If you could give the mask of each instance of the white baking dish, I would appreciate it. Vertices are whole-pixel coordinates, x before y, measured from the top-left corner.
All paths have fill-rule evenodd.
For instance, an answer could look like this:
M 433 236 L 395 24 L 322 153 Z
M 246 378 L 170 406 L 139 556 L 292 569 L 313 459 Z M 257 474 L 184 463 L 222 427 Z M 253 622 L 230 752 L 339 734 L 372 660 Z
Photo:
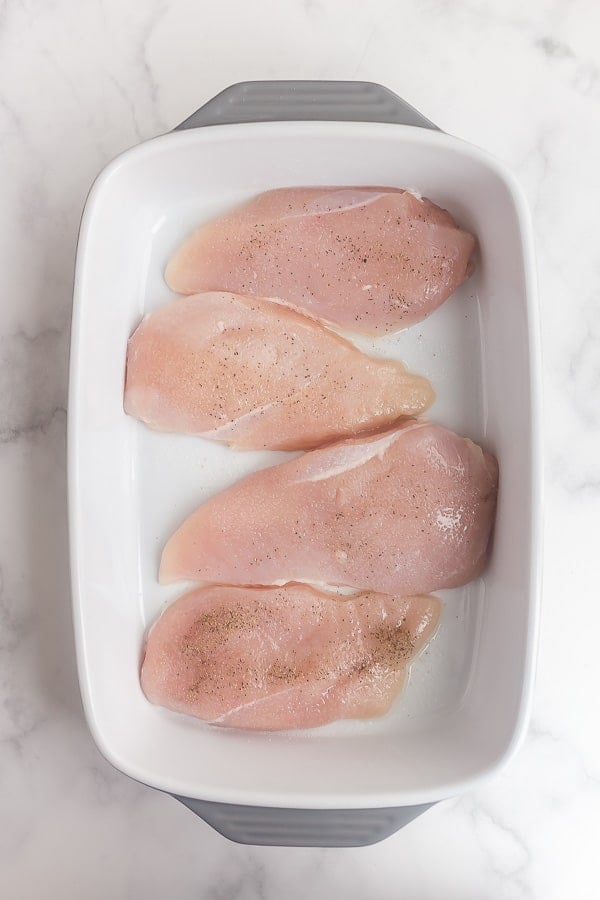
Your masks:
M 510 172 L 486 153 L 436 130 L 392 123 L 305 121 L 232 124 L 182 130 L 149 141 L 113 160 L 94 184 L 83 215 L 77 260 L 72 337 L 69 413 L 69 488 L 74 616 L 81 686 L 88 723 L 100 750 L 111 763 L 135 779 L 174 794 L 197 806 L 202 815 L 234 839 L 270 843 L 365 843 L 390 832 L 431 803 L 469 789 L 505 763 L 515 751 L 526 727 L 532 684 L 540 569 L 539 352 L 531 231 L 523 197 Z M 464 589 L 445 592 L 442 625 L 431 647 L 414 665 L 409 688 L 388 716 L 380 720 L 337 723 L 311 732 L 267 734 L 214 728 L 150 705 L 140 690 L 138 671 L 145 630 L 161 609 L 184 589 L 157 585 L 159 552 L 171 531 L 200 502 L 249 471 L 287 457 L 282 453 L 240 453 L 197 438 L 156 434 L 123 414 L 122 397 L 127 338 L 145 313 L 171 299 L 162 276 L 167 257 L 193 225 L 262 190 L 282 185 L 379 184 L 415 188 L 441 205 L 478 236 L 480 251 L 476 274 L 426 322 L 394 337 L 357 341 L 370 351 L 400 358 L 433 381 L 439 397 L 429 416 L 482 443 L 500 458 L 501 485 L 492 559 L 482 579 Z M 354 101 L 343 87 L 312 85 L 307 90 L 315 105 L 309 115 L 322 118 L 328 104 L 345 101 L 345 118 L 397 117 L 407 112 L 395 98 L 375 86 L 353 85 Z M 274 104 L 282 95 L 263 85 L 262 93 L 246 93 L 240 112 L 231 97 L 219 110 L 230 118 L 254 116 L 249 100 Z M 340 810 L 317 817 L 306 810 Z M 359 95 L 364 109 L 352 113 Z M 372 811 L 392 810 L 384 819 Z

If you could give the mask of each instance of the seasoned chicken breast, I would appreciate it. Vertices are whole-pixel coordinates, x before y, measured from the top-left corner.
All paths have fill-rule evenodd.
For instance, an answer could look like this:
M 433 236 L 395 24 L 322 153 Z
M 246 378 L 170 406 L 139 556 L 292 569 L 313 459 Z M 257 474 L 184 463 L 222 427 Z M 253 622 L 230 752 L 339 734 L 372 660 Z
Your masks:
M 434 393 L 428 379 L 409 373 L 401 363 L 369 357 L 318 322 L 276 302 L 226 293 L 212 293 L 179 299 L 146 317 L 129 340 L 124 401 L 124 410 L 157 430 L 195 434 L 245 449 L 305 449 L 341 437 L 388 426 L 400 418 L 424 411 L 433 401 Z
M 496 506 L 498 471 L 496 459 L 472 442 L 440 426 L 410 419 L 406 425 L 374 436 L 339 442 L 248 476 L 204 503 L 184 522 L 167 543 L 162 556 L 159 579 L 164 583 L 184 579 L 245 585 L 264 585 L 293 581 L 335 584 L 406 596 L 460 586 L 475 578 L 485 566 Z
M 279 588 L 247 588 L 219 586 L 195 589 L 170 605 L 149 631 L 141 673 L 142 689 L 151 702 L 219 725 L 268 730 L 314 727 L 342 718 L 374 717 L 386 713 L 402 686 L 410 663 L 436 630 L 441 605 L 435 597 L 422 596 L 405 598 L 366 593 L 345 600 L 303 585 L 292 584 Z
M 168 285 L 177 292 L 191 294 L 203 291 L 227 290 L 251 295 L 279 298 L 325 321 L 359 332 L 378 334 L 399 330 L 422 320 L 442 304 L 471 273 L 474 236 L 459 227 L 449 212 L 410 192 L 392 188 L 330 187 L 284 188 L 266 192 L 195 230 L 168 263 L 165 275 Z

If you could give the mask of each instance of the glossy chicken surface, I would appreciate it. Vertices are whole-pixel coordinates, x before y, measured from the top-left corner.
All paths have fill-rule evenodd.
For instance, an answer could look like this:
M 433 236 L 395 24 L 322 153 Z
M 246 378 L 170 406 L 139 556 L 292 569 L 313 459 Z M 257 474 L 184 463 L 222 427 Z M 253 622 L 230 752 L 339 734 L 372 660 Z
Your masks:
M 405 425 L 371 437 L 342 441 L 248 476 L 205 502 L 184 522 L 165 545 L 160 568 L 160 580 L 165 583 L 184 579 L 245 585 L 302 581 L 340 585 L 407 596 L 463 585 L 479 575 L 486 562 L 495 513 L 499 469 L 495 458 L 472 442 L 434 423 L 410 420 Z

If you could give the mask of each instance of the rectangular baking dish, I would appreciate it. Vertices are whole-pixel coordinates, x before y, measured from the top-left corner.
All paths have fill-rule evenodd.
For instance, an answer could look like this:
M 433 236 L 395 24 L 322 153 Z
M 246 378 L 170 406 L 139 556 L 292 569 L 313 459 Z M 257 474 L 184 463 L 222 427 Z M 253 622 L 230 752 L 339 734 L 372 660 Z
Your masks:
M 531 230 L 523 196 L 511 173 L 484 152 L 443 133 L 384 87 L 364 83 L 268 82 L 232 86 L 172 133 L 151 140 L 119 156 L 98 176 L 85 205 L 77 255 L 72 334 L 69 409 L 69 503 L 74 621 L 81 688 L 88 723 L 100 751 L 116 767 L 138 781 L 175 795 L 228 837 L 252 844 L 358 845 L 384 837 L 439 800 L 469 790 L 509 761 L 524 734 L 530 705 L 539 597 L 541 482 L 538 323 Z M 184 589 L 157 585 L 159 553 L 168 535 L 198 503 L 253 469 L 273 464 L 289 454 L 264 452 L 241 453 L 194 437 L 156 434 L 123 414 L 122 397 L 127 339 L 143 315 L 171 299 L 161 273 L 170 254 L 192 226 L 263 190 L 285 185 L 391 185 L 413 188 L 445 207 L 479 239 L 477 271 L 431 319 L 403 333 L 378 340 L 356 339 L 365 350 L 401 359 L 434 382 L 438 397 L 429 417 L 480 442 L 500 460 L 501 484 L 492 558 L 482 578 L 465 588 L 441 593 L 445 603 L 441 627 L 429 650 L 414 664 L 408 689 L 389 715 L 377 721 L 344 721 L 313 731 L 267 734 L 218 729 L 150 705 L 141 692 L 138 675 L 145 630 L 165 605 Z

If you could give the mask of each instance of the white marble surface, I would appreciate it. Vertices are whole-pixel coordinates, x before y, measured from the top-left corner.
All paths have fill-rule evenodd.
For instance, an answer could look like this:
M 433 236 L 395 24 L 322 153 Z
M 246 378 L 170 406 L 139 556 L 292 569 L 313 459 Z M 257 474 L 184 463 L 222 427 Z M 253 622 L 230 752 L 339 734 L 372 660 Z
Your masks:
M 177 0 L 52 0 L 2 0 L 0 9 L 0 498 L 0 897 L 4 898 L 206 898 L 210 900 L 319 897 L 472 900 L 585 900 L 599 897 L 600 725 L 598 717 L 600 585 L 600 248 L 596 213 L 600 197 L 600 8 L 594 0 L 371 0 L 268 0 L 264 2 Z M 515 169 L 529 196 L 537 233 L 545 372 L 546 542 L 543 624 L 533 722 L 526 744 L 508 770 L 476 793 L 439 806 L 381 845 L 358 850 L 248 848 L 230 844 L 170 798 L 142 788 L 110 768 L 96 750 L 83 720 L 76 677 L 70 615 L 65 488 L 65 437 L 68 339 L 74 254 L 79 218 L 88 187 L 97 172 L 120 150 L 172 127 L 226 84 L 247 78 L 355 78 L 379 81 L 400 93 L 444 129 L 491 150 Z

